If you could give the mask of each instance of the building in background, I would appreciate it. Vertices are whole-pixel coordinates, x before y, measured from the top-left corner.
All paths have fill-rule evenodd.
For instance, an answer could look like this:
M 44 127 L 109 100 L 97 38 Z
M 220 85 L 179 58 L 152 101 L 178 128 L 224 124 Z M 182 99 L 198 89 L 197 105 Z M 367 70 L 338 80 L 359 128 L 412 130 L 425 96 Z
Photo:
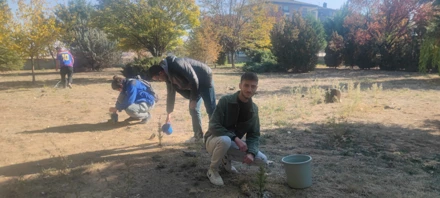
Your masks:
M 326 21 L 324 20 L 330 17 L 333 17 L 337 10 L 333 9 L 327 8 L 327 3 L 323 3 L 322 7 L 318 5 L 292 0 L 268 0 L 274 4 L 279 6 L 279 12 L 280 12 L 285 16 L 291 16 L 294 12 L 298 12 L 303 16 L 301 17 L 305 17 L 310 14 L 314 16 L 321 21 Z

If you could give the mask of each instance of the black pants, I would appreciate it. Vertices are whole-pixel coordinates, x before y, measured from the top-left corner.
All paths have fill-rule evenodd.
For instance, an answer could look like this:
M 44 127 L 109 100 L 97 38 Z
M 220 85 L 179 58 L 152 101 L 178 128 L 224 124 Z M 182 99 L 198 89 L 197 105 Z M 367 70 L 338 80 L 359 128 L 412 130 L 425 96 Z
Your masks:
M 68 83 L 70 84 L 72 83 L 73 67 L 67 66 L 62 66 L 60 69 L 61 79 L 61 83 L 63 83 L 63 86 L 65 89 Z M 67 81 L 66 78 L 66 73 L 67 75 Z

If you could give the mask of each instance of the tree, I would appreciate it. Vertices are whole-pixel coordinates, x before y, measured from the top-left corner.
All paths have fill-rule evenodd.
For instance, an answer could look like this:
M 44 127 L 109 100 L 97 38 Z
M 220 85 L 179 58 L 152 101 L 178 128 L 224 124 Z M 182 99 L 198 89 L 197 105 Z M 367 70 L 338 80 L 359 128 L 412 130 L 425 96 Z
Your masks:
M 123 49 L 131 49 L 135 50 L 144 49 L 148 49 L 154 57 L 162 56 L 167 50 L 171 50 L 175 47 L 183 43 L 182 36 L 186 35 L 187 31 L 199 25 L 198 16 L 199 18 L 199 11 L 198 7 L 193 0 L 137 0 L 133 1 L 129 0 L 100 0 L 98 5 L 99 11 L 99 17 L 96 24 L 101 27 L 106 32 L 111 34 L 114 38 L 119 39 Z
M 424 20 L 418 20 L 426 17 L 420 16 L 428 14 L 424 10 L 424 4 L 419 3 L 419 0 L 371 0 L 367 1 L 361 0 L 352 0 L 350 5 L 351 7 L 351 12 L 361 16 L 360 21 L 346 19 L 346 25 L 357 24 L 361 22 L 362 27 L 354 30 L 355 40 L 357 44 L 363 45 L 367 43 L 373 42 L 378 48 L 380 55 L 379 65 L 381 69 L 389 70 L 402 69 L 395 58 L 399 55 L 409 55 L 408 52 L 401 51 L 403 45 L 405 48 L 412 47 L 404 45 L 411 43 L 418 44 L 411 39 L 416 39 L 411 36 L 415 29 L 423 27 Z M 418 51 L 417 46 L 412 46 L 413 50 Z
M 260 6 L 252 6 L 251 9 L 252 17 L 249 23 L 249 27 L 250 31 L 246 38 L 244 40 L 245 43 L 244 46 L 245 49 L 250 51 L 259 50 L 268 50 L 272 47 L 270 37 L 270 33 L 273 27 L 276 22 L 276 15 L 278 7 L 274 5 L 262 1 L 253 3 L 264 3 Z
M 306 72 L 314 70 L 316 66 L 318 57 L 317 56 L 320 46 L 318 38 L 311 24 L 307 23 L 307 21 L 303 19 L 299 13 L 294 13 L 292 18 L 286 18 L 275 26 L 271 33 L 271 38 L 273 49 L 272 48 L 273 53 L 277 58 L 277 60 L 281 67 L 287 71 L 298 72 Z
M 30 57 L 31 61 L 32 69 L 32 82 L 35 83 L 35 73 L 34 58 L 38 57 L 40 53 L 44 53 L 45 48 L 57 40 L 52 37 L 60 30 L 55 25 L 55 18 L 50 16 L 49 10 L 45 7 L 46 5 L 45 0 L 30 0 L 29 5 L 23 0 L 18 0 L 18 12 L 16 13 L 19 23 L 17 33 L 15 38 L 20 48 L 20 50 L 25 56 Z
M 75 42 L 75 29 L 89 27 L 93 27 L 92 23 L 92 19 L 95 12 L 96 12 L 93 6 L 85 0 L 69 0 L 67 6 L 64 4 L 58 4 L 55 9 L 55 13 L 57 21 L 57 26 L 61 28 L 62 32 L 61 33 L 60 39 L 64 44 L 70 45 Z
M 12 39 L 13 31 L 13 27 L 14 25 L 12 19 L 12 15 L 10 11 L 9 7 L 6 2 L 6 0 L 0 0 L 0 58 L 0 71 L 15 70 L 20 69 L 23 65 L 22 59 L 19 55 L 15 44 Z
M 104 68 L 109 67 L 113 65 L 121 58 L 122 54 L 117 48 L 117 42 L 109 40 L 104 32 L 96 28 L 79 28 L 74 31 L 76 39 L 72 46 L 71 44 L 73 53 L 81 60 L 84 60 L 88 68 L 90 68 L 94 71 L 100 71 Z
M 311 24 L 312 27 L 315 32 L 316 35 L 320 46 L 320 50 L 323 50 L 326 46 L 327 45 L 326 38 L 327 36 L 322 22 L 317 19 L 317 18 L 310 14 L 308 15 L 307 15 L 305 19 L 307 22 L 307 23 Z
M 344 23 L 347 16 L 351 14 L 348 6 L 349 4 L 348 3 L 344 3 L 342 7 L 337 11 L 336 12 L 333 18 L 327 18 L 323 23 L 324 29 L 326 33 L 327 37 L 327 40 L 330 40 L 333 34 L 333 32 L 335 32 L 339 35 L 341 35 L 346 40 L 345 36 L 348 32 L 348 28 L 344 27 Z
M 199 60 L 205 63 L 212 63 L 216 61 L 221 50 L 221 46 L 219 44 L 218 34 L 214 29 L 211 19 L 208 17 L 204 17 L 201 21 L 201 26 L 193 30 L 193 31 L 190 35 L 186 48 L 189 53 L 189 57 Z
M 350 29 L 354 31 L 362 26 L 361 24 L 350 24 L 350 26 L 346 26 L 345 22 L 352 14 L 349 8 L 349 3 L 344 3 L 342 7 L 338 10 L 333 18 L 328 18 L 323 24 L 327 37 L 326 41 L 330 41 L 334 32 L 341 36 L 344 41 L 344 44 L 342 52 L 342 56 L 344 64 L 352 67 L 355 66 L 355 62 L 357 54 L 357 46 L 354 40 L 356 36 L 350 33 Z
M 235 68 L 235 56 L 236 52 L 245 48 L 266 48 L 270 47 L 270 43 L 268 37 L 270 30 L 275 22 L 275 17 L 270 14 L 275 13 L 272 5 L 263 0 L 201 0 L 203 7 L 207 10 L 207 14 L 212 17 L 215 28 L 219 33 L 220 43 L 224 52 L 229 55 L 233 68 Z
M 427 29 L 427 33 L 423 39 L 421 46 L 420 56 L 419 61 L 419 71 L 423 72 L 427 72 L 429 70 L 436 70 L 440 73 L 440 0 L 435 0 L 433 3 L 433 20 L 431 20 L 428 28 Z
M 82 60 L 87 67 L 95 71 L 98 71 L 105 67 L 109 67 L 121 58 L 121 53 L 117 48 L 117 42 L 109 40 L 104 32 L 92 26 L 92 18 L 96 11 L 94 9 L 92 5 L 84 0 L 70 0 L 68 6 L 59 5 L 55 12 L 58 20 L 58 26 L 64 30 L 62 40 L 70 46 L 72 50 L 72 52 L 78 60 Z
M 326 48 L 325 47 L 325 52 L 326 54 L 324 58 L 325 62 L 326 65 L 330 67 L 337 67 L 342 64 L 343 58 L 344 40 L 342 36 L 340 36 L 336 31 L 334 32 L 333 32 L 332 36 Z

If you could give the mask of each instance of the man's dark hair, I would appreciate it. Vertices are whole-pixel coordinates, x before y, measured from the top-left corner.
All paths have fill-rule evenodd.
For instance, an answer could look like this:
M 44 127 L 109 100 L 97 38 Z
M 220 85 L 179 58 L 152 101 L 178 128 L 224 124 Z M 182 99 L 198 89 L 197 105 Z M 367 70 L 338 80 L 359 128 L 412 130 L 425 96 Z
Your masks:
M 123 88 L 123 84 L 125 83 L 125 78 L 121 76 L 116 75 L 112 77 L 114 78 L 113 79 L 111 85 L 113 90 L 117 90 L 121 88 Z
M 159 65 L 153 65 L 149 68 L 148 73 L 150 78 L 151 77 L 159 75 L 160 72 L 165 70 Z
M 258 82 L 258 77 L 255 73 L 251 72 L 248 72 L 244 73 L 241 77 L 240 83 L 244 80 L 254 81 Z

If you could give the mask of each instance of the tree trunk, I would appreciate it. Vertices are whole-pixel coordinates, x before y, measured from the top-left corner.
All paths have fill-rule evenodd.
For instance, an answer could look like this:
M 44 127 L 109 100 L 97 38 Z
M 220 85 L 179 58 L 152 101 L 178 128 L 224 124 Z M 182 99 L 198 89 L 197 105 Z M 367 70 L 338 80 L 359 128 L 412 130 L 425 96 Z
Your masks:
M 39 70 L 41 70 L 40 63 L 39 59 L 40 60 L 39 56 L 38 55 L 36 58 L 37 63 L 36 63 L 38 71 Z
M 150 48 L 149 50 L 153 57 L 159 57 L 160 55 L 160 54 L 159 50 L 158 50 L 154 48 Z
M 34 67 L 35 69 L 34 65 L 34 61 L 33 56 L 31 56 L 31 60 L 32 72 L 32 82 L 34 85 L 36 81 L 35 78 L 35 74 L 34 69 L 35 71 Z
M 137 58 L 138 59 L 140 60 L 141 58 L 141 50 L 136 50 Z
M 56 66 L 56 59 L 53 52 L 50 47 L 49 45 L 48 48 L 50 50 L 48 50 L 53 60 L 54 64 L 54 69 Z
M 234 68 L 236 68 L 235 65 L 235 52 L 230 52 L 231 54 L 231 60 L 232 68 L 236 69 Z

